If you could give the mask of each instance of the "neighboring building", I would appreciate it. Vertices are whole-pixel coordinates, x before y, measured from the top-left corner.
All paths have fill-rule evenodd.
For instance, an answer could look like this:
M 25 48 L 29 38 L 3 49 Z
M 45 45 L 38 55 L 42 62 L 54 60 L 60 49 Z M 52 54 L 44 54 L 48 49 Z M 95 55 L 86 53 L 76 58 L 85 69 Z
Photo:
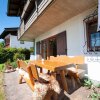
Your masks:
M 17 36 L 17 32 L 18 28 L 5 28 L 5 30 L 1 33 L 0 38 L 4 39 L 5 44 L 5 48 L 11 47 L 14 48 L 27 48 L 28 49 L 33 48 L 33 42 L 22 41 L 18 41 Z
M 85 61 L 86 65 L 82 66 L 81 68 L 85 69 L 87 74 L 91 79 L 95 80 L 100 81 L 100 32 L 97 32 L 97 27 L 98 19 L 100 16 L 98 18 L 98 4 L 99 4 L 97 0 L 75 0 L 77 1 L 71 0 L 23 0 L 26 2 L 22 2 L 22 0 L 8 0 L 8 10 L 7 12 L 8 16 L 19 16 L 21 19 L 21 23 L 20 27 L 18 31 L 18 39 L 21 40 L 35 41 L 35 47 L 36 49 L 35 54 L 41 55 L 43 57 L 42 58 L 46 59 L 47 57 L 61 55 L 66 55 L 70 56 L 83 55 L 85 56 Z M 20 5 L 22 3 L 23 7 Z

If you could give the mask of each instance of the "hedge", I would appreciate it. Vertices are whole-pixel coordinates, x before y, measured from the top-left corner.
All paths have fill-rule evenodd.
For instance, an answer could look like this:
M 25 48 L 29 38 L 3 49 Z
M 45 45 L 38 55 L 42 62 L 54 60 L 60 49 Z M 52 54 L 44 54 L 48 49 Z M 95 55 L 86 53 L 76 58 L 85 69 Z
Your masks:
M 30 57 L 30 50 L 25 48 L 26 49 L 18 48 L 20 49 L 14 48 L 0 48 L 0 64 L 7 62 L 7 61 L 9 58 L 12 63 L 14 60 L 14 55 L 17 53 L 26 55 L 25 56 L 25 60 L 28 60 Z

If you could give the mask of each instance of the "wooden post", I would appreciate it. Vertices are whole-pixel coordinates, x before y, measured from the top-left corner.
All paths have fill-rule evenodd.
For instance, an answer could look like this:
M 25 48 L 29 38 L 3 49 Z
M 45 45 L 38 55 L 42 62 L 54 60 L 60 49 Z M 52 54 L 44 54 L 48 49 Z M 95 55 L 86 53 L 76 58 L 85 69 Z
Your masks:
M 68 92 L 68 87 L 65 75 L 65 71 L 63 70 L 61 70 L 60 73 L 61 79 L 63 86 L 64 90 Z
M 22 75 L 19 75 L 19 84 L 22 84 L 22 79 L 23 79 Z

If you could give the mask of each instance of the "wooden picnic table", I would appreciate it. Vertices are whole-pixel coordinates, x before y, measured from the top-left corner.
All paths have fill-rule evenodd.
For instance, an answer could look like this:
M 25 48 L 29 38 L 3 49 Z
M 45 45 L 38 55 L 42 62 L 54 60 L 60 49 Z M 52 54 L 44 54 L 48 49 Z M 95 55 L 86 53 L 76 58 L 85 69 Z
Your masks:
M 58 71 L 60 72 L 59 75 L 60 73 L 61 80 L 63 87 L 64 90 L 67 91 L 68 91 L 67 80 L 66 82 L 65 72 L 66 68 L 68 64 L 69 63 L 60 62 L 47 60 L 41 61 L 43 60 L 33 60 L 35 61 L 30 61 L 30 63 L 31 63 L 42 68 L 44 68 L 51 71 L 55 73 Z M 53 75 L 56 77 L 56 74 Z

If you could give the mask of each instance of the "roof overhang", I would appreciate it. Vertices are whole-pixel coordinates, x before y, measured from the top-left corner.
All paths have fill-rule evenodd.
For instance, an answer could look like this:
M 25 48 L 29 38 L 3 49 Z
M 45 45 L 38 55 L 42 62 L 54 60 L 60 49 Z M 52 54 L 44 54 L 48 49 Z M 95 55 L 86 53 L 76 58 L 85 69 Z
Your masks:
M 24 33 L 20 38 L 22 40 L 26 40 L 31 41 L 35 38 L 44 33 L 47 32 L 53 28 L 61 24 L 67 20 L 87 10 L 97 5 L 98 1 L 97 3 L 97 0 L 75 0 L 77 1 L 71 0 L 54 0 L 54 2 L 43 11 L 43 12 L 31 25 Z
M 17 33 L 18 27 L 14 28 L 5 28 L 5 30 L 1 33 L 0 38 L 1 39 L 3 39 L 9 34 L 17 36 Z
M 24 5 L 25 4 L 27 0 L 8 0 L 8 4 L 7 13 L 8 16 L 20 16 L 22 12 Z

